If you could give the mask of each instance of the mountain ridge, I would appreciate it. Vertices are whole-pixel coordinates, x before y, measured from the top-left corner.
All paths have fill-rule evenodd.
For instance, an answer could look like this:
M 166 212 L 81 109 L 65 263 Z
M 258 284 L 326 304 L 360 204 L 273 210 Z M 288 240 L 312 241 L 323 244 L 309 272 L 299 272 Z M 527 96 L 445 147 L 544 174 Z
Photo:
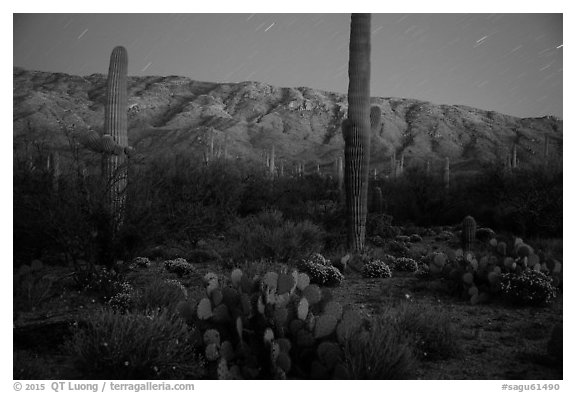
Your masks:
M 317 161 L 326 171 L 333 168 L 333 161 L 344 153 L 340 125 L 347 112 L 346 94 L 303 87 L 278 87 L 260 82 L 219 83 L 198 81 L 182 76 L 134 76 L 128 78 L 129 142 L 144 156 L 167 155 L 179 150 L 199 155 L 206 151 L 210 133 L 214 133 L 217 146 L 225 144 L 229 156 L 258 159 L 274 145 L 277 159 L 285 160 L 288 166 L 303 162 L 315 167 Z M 435 168 L 448 156 L 456 168 L 477 169 L 489 162 L 503 162 L 513 144 L 517 144 L 520 163 L 532 164 L 542 161 L 545 135 L 551 142 L 550 156 L 561 156 L 563 133 L 561 120 L 552 116 L 521 118 L 462 105 L 435 104 L 417 99 L 389 97 L 372 97 L 371 102 L 382 109 L 382 126 L 372 135 L 371 166 L 384 175 L 391 172 L 390 158 L 394 153 L 398 159 L 404 152 L 405 166 L 422 165 L 429 160 Z M 21 148 L 22 141 L 43 139 L 49 144 L 62 149 L 66 141 L 64 130 L 73 127 L 77 132 L 91 129 L 102 130 L 106 75 L 100 74 L 81 76 L 29 70 L 19 67 L 13 67 L 13 100 L 14 150 Z

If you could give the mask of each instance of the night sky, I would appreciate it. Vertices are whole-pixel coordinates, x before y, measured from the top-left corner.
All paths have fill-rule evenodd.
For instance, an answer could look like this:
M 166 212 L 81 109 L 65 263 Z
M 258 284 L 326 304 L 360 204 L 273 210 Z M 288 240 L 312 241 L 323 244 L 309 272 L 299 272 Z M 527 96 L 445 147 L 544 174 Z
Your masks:
M 304 86 L 345 93 L 348 85 L 347 66 L 350 15 L 346 14 L 14 14 L 14 65 L 29 69 L 83 75 L 106 73 L 111 49 L 122 44 L 129 52 L 129 75 L 179 75 L 202 81 L 221 82 L 259 81 L 282 87 Z M 563 14 L 372 14 L 372 67 L 371 96 L 415 98 L 439 104 L 460 104 L 522 117 L 553 115 L 562 118 L 563 48 Z

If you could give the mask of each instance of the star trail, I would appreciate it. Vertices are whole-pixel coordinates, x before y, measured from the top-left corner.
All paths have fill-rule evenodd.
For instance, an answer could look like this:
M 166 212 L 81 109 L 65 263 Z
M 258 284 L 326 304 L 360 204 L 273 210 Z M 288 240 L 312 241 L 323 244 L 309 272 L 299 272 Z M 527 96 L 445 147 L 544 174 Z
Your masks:
M 14 64 L 28 69 L 82 75 L 106 73 L 109 53 L 115 45 L 123 45 L 129 50 L 129 75 L 179 75 L 202 81 L 225 82 L 258 81 L 278 86 L 296 87 L 304 86 L 343 93 L 347 90 L 347 70 L 349 27 L 349 14 L 14 14 Z M 372 73 L 371 92 L 372 96 L 415 98 L 441 104 L 461 104 L 523 117 L 562 116 L 563 50 L 563 14 L 372 14 Z

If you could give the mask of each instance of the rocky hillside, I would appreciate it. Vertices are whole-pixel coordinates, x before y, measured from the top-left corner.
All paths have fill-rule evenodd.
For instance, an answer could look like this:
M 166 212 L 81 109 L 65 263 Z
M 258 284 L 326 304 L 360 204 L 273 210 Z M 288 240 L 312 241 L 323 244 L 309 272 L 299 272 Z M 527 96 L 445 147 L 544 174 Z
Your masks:
M 201 82 L 178 76 L 156 77 L 129 77 L 129 139 L 141 158 L 173 154 L 176 150 L 200 155 L 206 151 L 211 132 L 215 135 L 216 150 L 223 150 L 224 143 L 229 156 L 258 159 L 274 145 L 277 159 L 283 159 L 287 169 L 299 162 L 305 163 L 308 172 L 320 164 L 323 171 L 332 171 L 334 159 L 344 153 L 340 125 L 347 112 L 346 95 L 305 88 L 281 88 L 257 82 L 229 83 Z M 384 175 L 390 172 L 390 157 L 394 152 L 397 158 L 404 154 L 405 167 L 424 164 L 428 159 L 439 172 L 444 157 L 450 157 L 453 171 L 468 171 L 477 169 L 485 162 L 503 161 L 515 142 L 517 146 L 520 165 L 542 162 L 545 134 L 550 137 L 550 155 L 561 158 L 563 131 L 562 121 L 553 117 L 533 118 L 520 118 L 458 105 L 440 105 L 412 99 L 373 97 L 372 102 L 382 108 L 382 126 L 372 137 L 372 166 Z M 69 145 L 66 135 L 91 129 L 101 130 L 103 124 L 106 76 L 98 74 L 83 77 L 57 73 L 30 71 L 15 67 L 13 71 L 13 104 L 14 148 L 17 153 L 43 144 L 64 151 Z

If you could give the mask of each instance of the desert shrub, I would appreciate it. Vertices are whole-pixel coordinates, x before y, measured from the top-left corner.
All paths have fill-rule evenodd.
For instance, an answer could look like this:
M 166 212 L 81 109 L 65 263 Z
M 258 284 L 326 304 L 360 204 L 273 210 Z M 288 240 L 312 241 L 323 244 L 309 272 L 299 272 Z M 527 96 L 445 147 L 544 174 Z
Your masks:
M 164 261 L 164 266 L 167 271 L 175 274 L 180 277 L 189 275 L 195 273 L 196 269 L 193 265 L 189 263 L 183 258 L 175 258 L 177 259 Z
M 393 266 L 394 270 L 401 271 L 414 272 L 418 270 L 418 266 L 417 262 L 413 259 L 411 258 L 401 257 L 396 259 L 392 266 Z
M 203 263 L 220 262 L 222 261 L 222 257 L 218 251 L 211 249 L 198 248 L 191 250 L 186 253 L 186 259 L 193 263 Z
M 423 168 L 413 167 L 408 167 L 401 177 L 385 181 L 381 188 L 388 203 L 389 208 L 388 213 L 392 215 L 398 222 L 409 222 L 419 226 L 430 226 L 436 223 L 450 222 L 450 217 L 454 208 L 451 201 L 445 197 L 443 190 L 443 184 L 438 178 L 427 176 Z
M 105 209 L 106 188 L 97 176 L 81 176 L 80 161 L 76 150 L 61 156 L 62 175 L 58 178 L 54 178 L 52 173 L 41 166 L 31 168 L 15 164 L 13 176 L 14 192 L 14 263 L 18 264 L 25 260 L 63 254 L 67 260 L 75 261 L 82 259 L 110 265 L 114 251 L 120 246 L 110 238 L 109 224 L 110 218 Z M 37 159 L 41 160 L 48 151 L 39 151 Z
M 344 219 L 342 206 L 338 202 L 337 182 L 331 179 L 313 174 L 300 177 L 287 177 L 276 179 L 271 196 L 271 203 L 288 218 L 296 221 L 309 220 L 330 230 L 344 223 Z
M 405 301 L 383 313 L 387 315 L 398 325 L 399 329 L 407 334 L 414 349 L 417 356 L 424 360 L 433 360 L 446 359 L 457 356 L 461 351 L 458 341 L 458 335 L 456 329 L 450 320 L 450 314 L 446 311 L 437 307 L 430 307 L 409 301 Z
M 362 269 L 362 273 L 363 277 L 370 278 L 388 278 L 392 276 L 391 270 L 389 266 L 382 261 L 378 259 L 373 259 L 364 264 Z
M 318 255 L 313 255 L 311 260 L 307 258 L 300 261 L 297 266 L 300 271 L 308 274 L 312 283 L 325 286 L 338 286 L 344 278 L 343 274 L 335 267 L 331 265 L 320 255 L 323 258 L 318 258 Z
M 227 160 L 214 160 L 204 166 L 200 158 L 183 152 L 177 152 L 167 156 L 157 157 L 151 160 L 134 164 L 129 174 L 130 178 L 128 191 L 128 197 L 131 202 L 127 207 L 129 221 L 135 225 L 139 233 L 143 234 L 138 244 L 143 248 L 148 244 L 163 244 L 169 241 L 194 241 L 211 233 L 216 233 L 225 229 L 238 213 L 247 184 L 245 179 L 250 176 L 251 167 L 242 162 L 231 162 Z
M 382 238 L 379 236 L 370 236 L 372 237 L 367 237 L 367 241 L 373 244 L 374 246 L 379 247 L 383 247 L 386 245 L 386 241 Z
M 396 254 L 400 256 L 404 256 L 408 254 L 409 253 L 409 249 L 407 245 L 401 241 L 393 240 L 386 244 L 386 248 L 391 252 Z
M 241 263 L 235 265 L 235 267 L 240 268 L 244 274 L 248 277 L 253 277 L 257 276 L 263 277 L 267 272 L 272 271 L 288 271 L 288 265 L 273 261 L 274 260 L 259 259 L 261 260 L 248 261 Z
M 529 269 L 526 269 L 519 274 L 513 273 L 506 273 L 502 274 L 499 284 L 499 290 L 503 298 L 515 304 L 522 305 L 529 305 L 533 306 L 550 304 L 556 296 L 556 290 L 552 284 L 552 278 L 541 272 Z
M 120 314 L 110 310 L 100 310 L 89 317 L 84 326 L 76 328 L 72 337 L 66 344 L 66 351 L 72 356 L 73 362 L 84 378 L 93 379 L 198 379 L 204 375 L 203 363 L 195 352 L 195 341 L 185 322 L 177 316 L 164 312 L 153 312 L 149 314 Z
M 22 265 L 18 272 L 13 275 L 13 296 L 15 309 L 19 311 L 28 311 L 32 309 L 37 308 L 57 294 L 55 286 L 55 278 L 41 270 L 41 264 L 37 266 Z
M 481 241 L 486 242 L 490 240 L 491 239 L 496 237 L 496 235 L 495 231 L 489 228 L 478 228 L 476 232 L 476 238 Z
M 417 234 L 413 234 L 409 236 L 409 241 L 414 243 L 417 242 L 421 242 L 423 240 L 421 236 Z
M 233 253 L 236 259 L 253 260 L 262 259 L 272 259 L 284 262 L 299 258 L 321 249 L 324 232 L 317 226 L 308 221 L 299 222 L 297 223 L 284 219 L 282 213 L 276 210 L 266 210 L 260 213 L 240 219 L 232 226 L 228 232 L 233 244 Z
M 409 379 L 415 374 L 416 360 L 413 355 L 412 350 L 402 331 L 397 325 L 393 324 L 385 317 L 379 317 L 372 320 L 368 333 L 350 336 L 344 345 L 344 359 L 349 376 L 353 379 L 367 380 Z
M 537 167 L 517 169 L 511 173 L 507 173 L 496 167 L 487 167 L 467 190 L 463 197 L 468 200 L 469 205 L 483 214 L 476 217 L 495 229 L 508 231 L 525 236 L 546 236 L 557 237 L 562 235 L 562 212 L 563 178 L 561 169 Z
M 541 257 L 542 261 L 561 260 L 563 259 L 563 239 L 561 238 L 552 239 L 540 238 L 534 238 L 532 239 L 527 239 L 526 243 L 531 245 L 534 249 Z
M 125 281 L 122 275 L 116 273 L 115 271 L 104 268 L 96 268 L 94 269 L 88 268 L 78 269 L 74 274 L 76 288 L 94 294 L 98 300 L 104 303 L 108 303 L 113 298 L 117 295 L 130 292 L 130 284 Z
M 137 290 L 135 297 L 134 304 L 135 309 L 140 311 L 153 310 L 159 309 L 164 310 L 173 311 L 178 303 L 186 299 L 188 294 L 186 288 L 178 280 L 166 279 L 157 276 Z
M 383 239 L 393 238 L 399 234 L 400 230 L 392 225 L 393 217 L 389 215 L 383 214 L 378 214 L 372 213 L 367 216 L 366 228 L 367 235 L 373 237 L 377 236 Z

